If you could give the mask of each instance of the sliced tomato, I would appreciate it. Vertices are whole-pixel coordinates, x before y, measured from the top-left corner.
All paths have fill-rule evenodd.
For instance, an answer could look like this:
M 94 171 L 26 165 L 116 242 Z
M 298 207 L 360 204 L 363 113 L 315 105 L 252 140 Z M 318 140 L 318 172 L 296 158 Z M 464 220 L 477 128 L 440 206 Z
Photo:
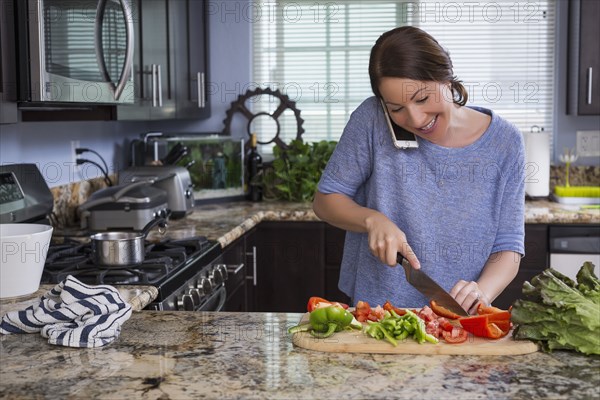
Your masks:
M 427 306 L 425 306 L 416 314 L 427 323 L 438 318 L 436 314 L 433 313 L 432 309 Z
M 455 344 L 464 342 L 467 340 L 468 334 L 466 330 L 459 327 L 453 327 L 452 331 L 445 331 L 447 330 L 442 331 L 442 335 L 444 339 L 447 343 Z
M 353 314 L 358 321 L 361 322 L 365 322 L 368 318 L 369 315 L 371 311 L 371 308 L 368 302 L 360 301 L 358 301 L 354 310 Z
M 436 300 L 431 300 L 430 302 L 430 306 L 432 310 L 436 315 L 454 320 L 460 318 L 460 315 L 457 314 L 439 305 L 434 301 Z
M 452 331 L 453 328 L 455 328 L 455 325 L 454 325 L 447 319 L 443 317 L 439 318 L 438 319 L 439 327 L 444 331 Z

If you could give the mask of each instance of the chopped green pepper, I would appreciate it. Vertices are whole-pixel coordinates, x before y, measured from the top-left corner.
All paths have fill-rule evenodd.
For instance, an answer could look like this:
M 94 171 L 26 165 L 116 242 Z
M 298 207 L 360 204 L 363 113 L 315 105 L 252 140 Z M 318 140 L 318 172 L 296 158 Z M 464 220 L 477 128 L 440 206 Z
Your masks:
M 309 314 L 309 323 L 296 326 L 288 329 L 288 332 L 291 334 L 299 332 L 308 331 L 314 336 L 318 338 L 326 338 L 343 329 L 350 326 L 355 327 L 353 315 L 341 307 L 335 306 L 330 306 L 316 309 Z

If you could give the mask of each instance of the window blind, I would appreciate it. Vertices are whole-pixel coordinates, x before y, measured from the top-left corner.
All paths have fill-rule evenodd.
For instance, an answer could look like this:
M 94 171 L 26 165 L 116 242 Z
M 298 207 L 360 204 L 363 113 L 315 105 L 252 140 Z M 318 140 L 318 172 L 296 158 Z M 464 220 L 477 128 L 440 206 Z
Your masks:
M 555 6 L 553 0 L 519 1 L 488 1 L 468 2 L 440 1 L 337 0 L 332 2 L 281 0 L 271 3 L 256 1 L 252 4 L 260 17 L 253 20 L 253 85 L 278 89 L 296 103 L 304 122 L 303 141 L 338 140 L 351 112 L 366 98 L 372 95 L 368 73 L 368 64 L 371 47 L 382 33 L 398 26 L 411 25 L 420 27 L 435 37 L 450 54 L 454 65 L 454 72 L 464 83 L 469 93 L 468 104 L 490 108 L 516 125 L 522 131 L 543 130 L 550 133 L 552 124 Z M 296 136 L 296 119 L 289 109 L 278 119 L 282 139 L 287 142 Z M 261 142 L 267 142 L 273 135 L 277 125 L 266 116 L 256 119 L 253 128 Z M 255 114 L 261 112 L 272 113 L 280 103 L 270 96 L 261 96 L 249 105 Z M 261 147 L 262 153 L 271 153 L 272 143 Z

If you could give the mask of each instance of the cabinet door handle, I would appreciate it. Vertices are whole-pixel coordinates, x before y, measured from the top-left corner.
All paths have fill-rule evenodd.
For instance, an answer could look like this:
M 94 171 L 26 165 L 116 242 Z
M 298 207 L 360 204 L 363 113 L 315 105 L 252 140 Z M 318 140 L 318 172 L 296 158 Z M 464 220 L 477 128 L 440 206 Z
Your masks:
M 152 89 L 152 105 L 153 107 L 157 107 L 157 82 L 156 77 L 157 65 L 152 63 L 151 67 L 151 71 Z
M 197 78 L 198 100 L 198 108 L 204 108 L 206 103 L 205 96 L 205 73 L 201 72 L 197 72 Z
M 157 66 L 157 80 L 158 86 L 158 106 L 161 107 L 162 107 L 163 103 L 162 102 L 162 89 L 161 70 L 161 66 L 159 63 Z
M 252 279 L 253 281 L 253 286 L 257 286 L 257 251 L 256 246 L 252 246 L 252 253 L 246 253 L 247 256 L 252 255 L 253 261 L 252 259 L 253 271 Z M 250 279 L 249 275 L 246 279 Z
M 589 67 L 587 71 L 588 84 L 587 91 L 587 104 L 590 105 L 592 104 L 592 90 L 593 72 L 593 68 Z

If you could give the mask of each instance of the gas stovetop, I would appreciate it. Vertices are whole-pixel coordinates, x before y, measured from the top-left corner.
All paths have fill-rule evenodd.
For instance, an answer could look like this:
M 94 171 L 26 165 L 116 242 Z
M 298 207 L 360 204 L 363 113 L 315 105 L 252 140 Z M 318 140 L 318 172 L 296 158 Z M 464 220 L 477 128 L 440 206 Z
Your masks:
M 218 242 L 208 240 L 202 236 L 178 240 L 167 240 L 156 243 L 146 241 L 145 254 L 145 260 L 141 264 L 126 266 L 106 266 L 94 264 L 90 243 L 82 243 L 74 239 L 66 238 L 64 243 L 51 245 L 48 252 L 42 278 L 42 283 L 58 283 L 64 280 L 70 274 L 85 283 L 92 284 L 150 285 L 155 286 L 159 289 L 159 298 L 168 296 L 209 263 L 221 253 L 221 248 Z

